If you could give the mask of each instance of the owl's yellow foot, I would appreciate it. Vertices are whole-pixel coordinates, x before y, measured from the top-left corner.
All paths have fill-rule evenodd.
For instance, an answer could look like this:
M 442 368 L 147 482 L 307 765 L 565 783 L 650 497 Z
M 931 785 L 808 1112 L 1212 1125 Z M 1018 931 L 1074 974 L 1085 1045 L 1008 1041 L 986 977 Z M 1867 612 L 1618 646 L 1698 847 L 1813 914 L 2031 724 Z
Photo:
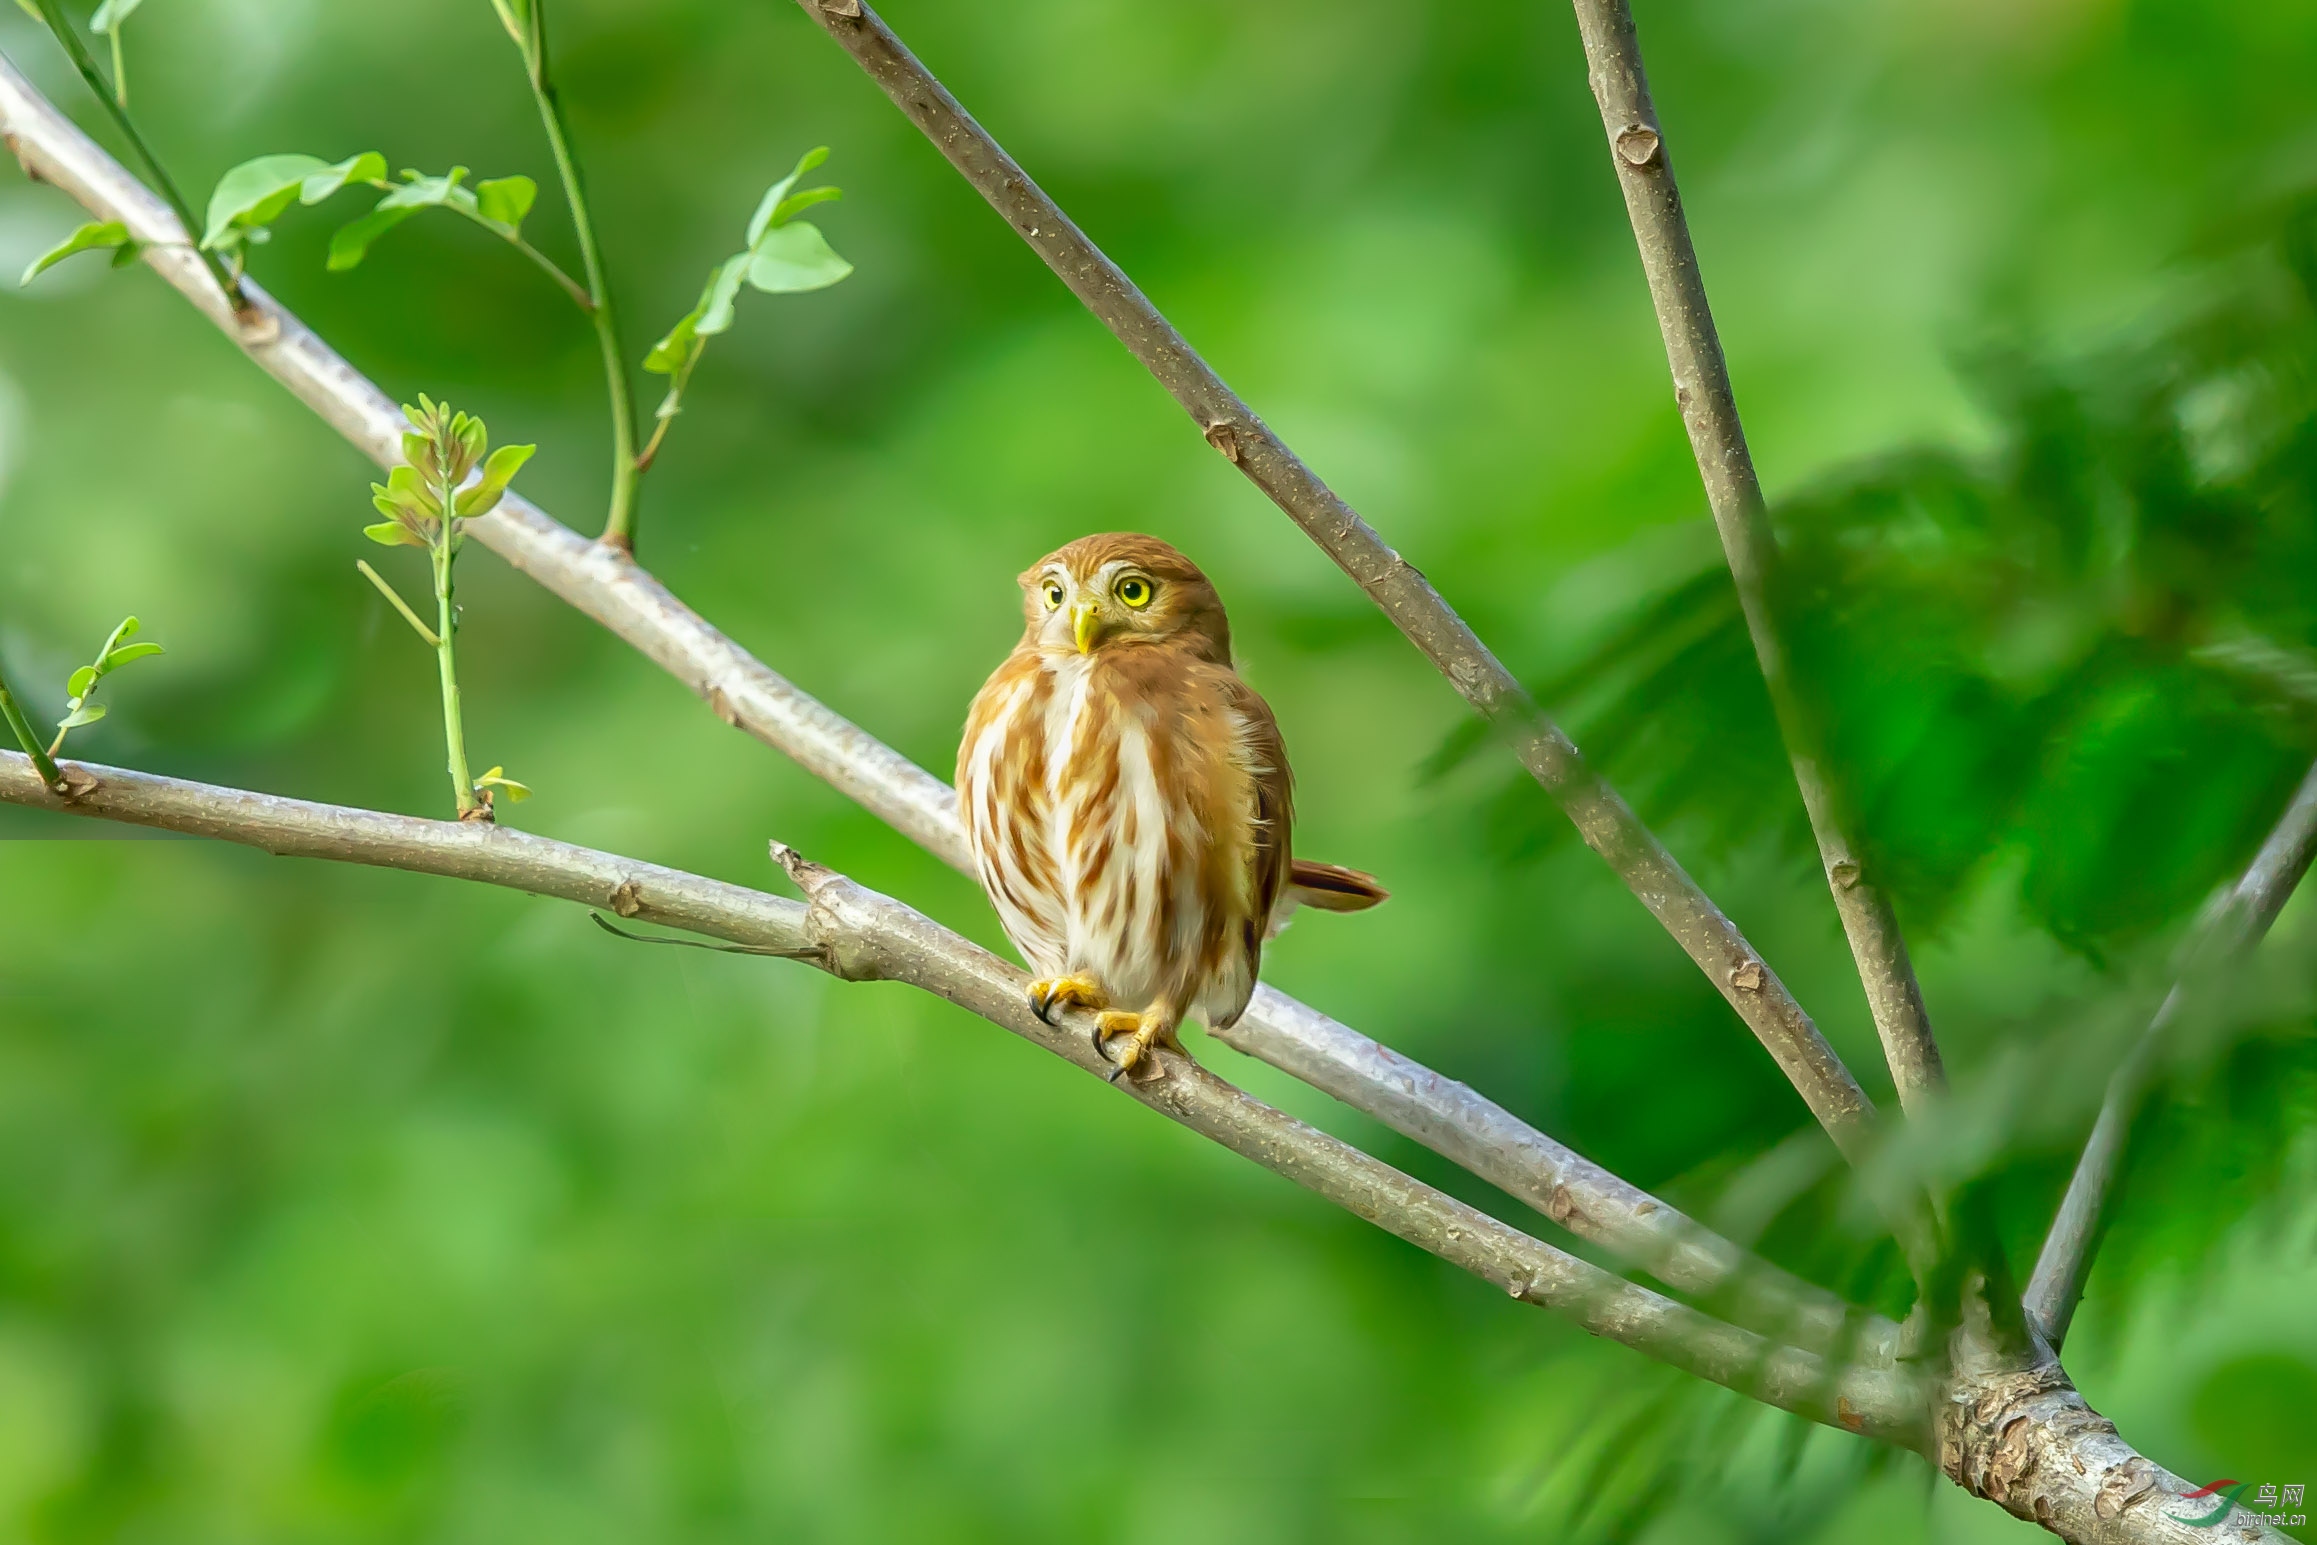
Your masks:
M 1107 1007 L 1107 999 L 1098 984 L 1088 975 L 1073 975 L 1032 981 L 1028 991 L 1029 1002 L 1036 1017 L 1051 1026 L 1054 1022 L 1053 1015 L 1058 1009 L 1071 1006 L 1098 1009 Z
M 1162 1042 L 1180 1051 L 1180 1043 L 1175 1034 L 1177 1016 L 1161 1007 L 1141 1014 L 1119 1011 L 1104 1011 L 1096 1017 L 1092 1041 L 1097 1054 L 1115 1065 L 1109 1079 L 1113 1083 L 1147 1065 L 1155 1077 L 1160 1070 L 1158 1062 L 1149 1055 L 1153 1046 Z M 1124 1043 L 1114 1056 L 1107 1043 L 1113 1037 L 1125 1037 Z

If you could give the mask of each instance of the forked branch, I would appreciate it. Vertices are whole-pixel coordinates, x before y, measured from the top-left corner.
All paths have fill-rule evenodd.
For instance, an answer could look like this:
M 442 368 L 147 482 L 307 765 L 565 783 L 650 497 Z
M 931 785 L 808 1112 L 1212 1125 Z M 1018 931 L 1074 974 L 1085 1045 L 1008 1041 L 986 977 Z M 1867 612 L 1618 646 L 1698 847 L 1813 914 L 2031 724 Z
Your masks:
M 1843 788 L 1830 769 L 1824 730 L 1815 706 L 1796 683 L 1778 620 L 1779 551 L 1740 416 L 1663 133 L 1652 102 L 1628 0 L 1574 0 L 1591 79 L 1659 321 L 1679 405 L 1752 641 L 1833 895 L 1902 1104 L 1913 1113 L 1944 1084 L 1941 1061 L 1920 989 L 1888 895 L 1869 872 Z
M 1883 1362 L 1895 1352 L 1898 1328 L 1741 1250 L 1654 1197 L 1610 1174 L 1471 1090 L 1266 986 L 1224 1041 L 1299 1078 L 1430 1148 L 1730 1319 L 1788 1343 Z M 473 536 L 680 679 L 722 719 L 781 751 L 952 866 L 970 869 L 950 787 L 751 657 L 628 559 L 578 535 L 512 495 L 492 515 L 471 523 Z M 144 260 L 306 405 L 382 466 L 396 459 L 404 423 L 393 402 L 250 281 L 248 311 L 232 312 L 183 246 L 149 245 Z M 157 242 L 177 227 L 164 206 L 0 60 L 0 133 L 32 174 L 54 184 L 100 218 L 123 221 L 141 239 Z
M 0 802 L 178 831 L 297 856 L 443 875 L 571 900 L 803 962 L 847 981 L 897 981 L 928 991 L 1023 1037 L 1106 1082 L 1113 1069 L 1093 1048 L 1087 1012 L 1072 1010 L 1050 1026 L 1029 1012 L 1026 975 L 913 910 L 775 844 L 773 852 L 809 899 L 803 904 L 718 881 L 509 829 L 471 822 L 441 822 L 282 798 L 105 767 L 67 764 L 67 795 L 52 794 L 24 755 L 0 751 Z M 1162 1052 L 1163 1076 L 1118 1085 L 1148 1107 L 1518 1298 L 1646 1355 L 1773 1405 L 1914 1450 L 1928 1447 L 1927 1403 L 1911 1369 L 1836 1365 L 1713 1319 L 1538 1241 L 1255 1099 L 1186 1058 Z
M 1872 1125 L 1874 1108 L 1806 1012 L 1750 944 L 1423 575 L 1395 551 L 1254 414 L 1126 276 L 1023 171 L 862 0 L 799 0 L 800 5 L 837 41 L 1191 416 L 1210 444 L 1286 513 L 1353 579 L 1480 713 L 1505 735 L 1528 770 L 1733 1006 L 1846 1155 L 1860 1158 Z

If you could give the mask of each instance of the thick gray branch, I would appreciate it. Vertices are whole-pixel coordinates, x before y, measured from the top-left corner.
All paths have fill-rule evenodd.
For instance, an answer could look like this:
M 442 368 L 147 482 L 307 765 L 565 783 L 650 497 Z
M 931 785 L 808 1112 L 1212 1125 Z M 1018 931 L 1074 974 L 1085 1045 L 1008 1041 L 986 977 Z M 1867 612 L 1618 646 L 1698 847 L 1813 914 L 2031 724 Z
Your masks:
M 2212 1499 L 2188 1500 L 2196 1485 L 2148 1461 L 2119 1436 L 2114 1424 L 2091 1408 L 2048 1352 L 2023 1369 L 1985 1351 L 1993 1341 L 1984 1317 L 1955 1336 L 1955 1380 L 1937 1416 L 1938 1461 L 1943 1472 L 1966 1490 L 2077 1545 L 2288 1545 L 2287 1537 L 2238 1508 L 2207 1526 L 2192 1522 L 2215 1512 Z
M 0 802 L 191 833 L 290 855 L 437 874 L 572 900 L 803 961 L 848 981 L 899 981 L 936 994 L 1056 1054 L 1099 1079 L 1115 1071 L 1093 1048 L 1082 1010 L 1048 1026 L 1028 1011 L 1025 974 L 913 910 L 775 845 L 775 855 L 808 897 L 805 905 L 722 882 L 489 824 L 434 821 L 295 800 L 86 764 L 66 764 L 68 796 L 51 794 L 28 758 L 0 752 Z M 1833 1369 L 1822 1359 L 1717 1321 L 1544 1244 L 1255 1099 L 1189 1060 L 1166 1051 L 1162 1077 L 1119 1085 L 1143 1104 L 1519 1298 L 1572 1319 L 1589 1331 L 1757 1399 L 1910 1448 L 1926 1447 L 1925 1401 L 1912 1373 L 1889 1366 Z
M 1896 1327 L 1761 1261 L 1538 1132 L 1500 1106 L 1268 987 L 1262 987 L 1251 1011 L 1224 1039 L 1437 1151 L 1677 1289 L 1706 1299 L 1729 1318 L 1793 1344 L 1888 1359 L 1896 1343 Z M 625 555 L 579 536 L 512 494 L 494 514 L 471 524 L 475 537 L 683 681 L 723 719 L 778 749 L 953 866 L 971 871 L 951 789 L 760 662 L 693 612 Z M 200 264 L 180 245 L 155 245 L 145 261 L 242 345 L 251 358 L 360 449 L 383 464 L 395 457 L 402 421 L 392 401 L 253 283 L 246 284 L 248 311 L 230 311 Z M 0 133 L 31 175 L 57 185 L 99 218 L 123 220 L 140 237 L 164 244 L 180 238 L 168 209 L 0 61 Z
M 1591 78 L 1661 328 L 1678 403 L 1831 889 L 1903 1105 L 1913 1112 L 1944 1083 L 1941 1062 L 1920 990 L 1888 896 L 1867 871 L 1838 782 L 1829 776 L 1823 726 L 1796 684 L 1777 624 L 1778 548 L 1747 442 L 1660 124 L 1651 99 L 1628 0 L 1574 0 Z
M 1507 736 L 1523 763 L 1562 807 L 1587 843 L 1609 863 L 1736 1009 L 1844 1152 L 1857 1159 L 1871 1127 L 1873 1107 L 1808 1015 L 1742 935 L 1432 586 L 1290 450 L 1217 375 L 1119 268 L 1085 236 L 861 0 L 799 0 L 800 4 L 862 67 L 1093 313 L 1178 401 L 1212 445 L 1294 520 L 1378 605 L 1472 705 Z
M 2055 1351 L 2064 1343 L 2103 1231 L 2107 1198 L 2124 1159 L 2132 1126 L 2168 1034 L 2185 997 L 2205 978 L 2258 943 L 2306 873 L 2317 850 L 2317 767 L 2313 767 L 2242 877 L 2200 923 L 2183 953 L 2181 973 L 2151 1022 L 2112 1076 L 2094 1126 L 2045 1241 L 2024 1296 L 2026 1311 Z

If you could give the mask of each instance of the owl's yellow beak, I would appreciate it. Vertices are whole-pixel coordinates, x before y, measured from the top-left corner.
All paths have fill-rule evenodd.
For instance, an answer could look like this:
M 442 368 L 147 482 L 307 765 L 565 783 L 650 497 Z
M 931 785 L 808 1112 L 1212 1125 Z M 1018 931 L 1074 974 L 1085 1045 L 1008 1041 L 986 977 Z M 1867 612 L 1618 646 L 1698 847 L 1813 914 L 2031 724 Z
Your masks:
M 1097 603 L 1090 601 L 1082 601 L 1072 608 L 1072 622 L 1076 649 L 1082 655 L 1089 652 L 1099 627 L 1099 612 Z

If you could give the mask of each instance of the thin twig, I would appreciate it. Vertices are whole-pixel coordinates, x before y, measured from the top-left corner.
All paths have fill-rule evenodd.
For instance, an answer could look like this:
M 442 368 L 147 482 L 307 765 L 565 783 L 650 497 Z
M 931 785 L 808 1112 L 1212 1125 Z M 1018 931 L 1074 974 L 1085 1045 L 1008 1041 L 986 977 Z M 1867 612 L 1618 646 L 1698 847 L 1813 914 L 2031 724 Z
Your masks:
M 1753 643 L 1835 900 L 1902 1105 L 1915 1114 L 1944 1086 L 1941 1060 L 1917 980 L 1888 895 L 1867 868 L 1855 818 L 1830 767 L 1824 729 L 1816 709 L 1797 686 L 1778 622 L 1779 551 L 1737 407 L 1662 130 L 1651 99 L 1629 0 L 1574 0 L 1591 79 L 1657 314 L 1679 404 Z
M 809 899 L 802 904 L 709 879 L 508 829 L 331 806 L 99 766 L 78 765 L 71 797 L 49 793 L 26 758 L 0 752 L 0 801 L 216 838 L 276 853 L 448 876 L 557 897 L 795 959 L 848 981 L 898 981 L 936 994 L 1104 1079 L 1113 1070 L 1092 1045 L 1089 1014 L 1074 1010 L 1050 1026 L 1029 1010 L 1026 974 L 905 906 L 775 845 L 775 854 Z M 1712 1319 L 1542 1243 L 1259 1101 L 1189 1060 L 1165 1052 L 1162 1076 L 1120 1084 L 1137 1101 L 1510 1294 L 1653 1358 L 1785 1409 L 1919 1451 L 1927 1445 L 1926 1405 L 1913 1373 L 1896 1367 L 1840 1367 Z
M 153 182 L 176 217 L 183 234 L 176 238 L 190 244 L 201 227 L 183 196 L 126 111 L 125 93 L 118 98 L 99 72 L 83 40 L 62 11 L 59 0 L 33 0 L 44 21 L 85 82 L 144 165 Z M 243 300 L 238 275 L 228 270 L 215 252 L 193 248 L 203 265 L 232 305 L 238 308 Z
M 1118 267 L 1089 240 L 912 54 L 868 5 L 857 0 L 798 0 L 803 9 L 843 47 L 1189 414 L 1211 444 L 1294 520 L 1376 603 L 1472 705 L 1504 734 L 1528 770 L 1734 1007 L 1847 1156 L 1863 1158 L 1874 1107 L 1808 1015 L 1751 945 L 1426 579 L 1290 450 L 1219 377 Z
M 1819 1350 L 1857 1346 L 1859 1357 L 1888 1358 L 1898 1327 L 1764 1262 L 1538 1131 L 1494 1102 L 1267 986 L 1259 986 L 1251 1011 L 1219 1039 L 1298 1078 L 1441 1154 L 1671 1286 L 1715 1304 L 1716 1312 L 1785 1341 Z M 687 684 L 723 720 L 779 750 L 945 862 L 969 874 L 972 866 L 949 786 L 795 686 L 699 617 L 634 561 L 578 535 L 512 493 L 494 514 L 468 523 L 468 533 Z M 253 283 L 253 305 L 266 324 L 253 330 L 216 304 L 186 253 L 152 250 L 144 259 L 241 345 L 250 358 L 382 467 L 398 461 L 405 422 L 396 405 Z M 38 173 L 99 216 L 146 230 L 165 218 L 148 192 L 0 60 L 0 128 Z
M 2127 1155 L 2131 1130 L 2172 1024 L 2176 1021 L 2185 998 L 2260 941 L 2317 856 L 2317 767 L 2313 767 L 2243 875 L 2199 924 L 2183 950 L 2181 971 L 2152 1021 L 2111 1077 L 2096 1121 L 2041 1250 L 2024 1297 L 2026 1311 L 2055 1351 L 2063 1345 L 2107 1222 L 2106 1202 Z
M 525 24 L 516 38 L 575 229 L 586 278 L 587 311 L 599 342 L 612 422 L 613 472 L 604 543 L 625 550 L 633 549 L 635 512 L 641 474 L 637 461 L 637 430 L 633 393 L 611 293 L 581 174 L 551 74 L 545 24 L 546 0 L 529 0 Z
M 439 637 L 402 598 L 392 585 L 364 560 L 357 559 L 357 568 L 388 601 L 425 643 L 431 648 L 438 648 L 441 641 Z

